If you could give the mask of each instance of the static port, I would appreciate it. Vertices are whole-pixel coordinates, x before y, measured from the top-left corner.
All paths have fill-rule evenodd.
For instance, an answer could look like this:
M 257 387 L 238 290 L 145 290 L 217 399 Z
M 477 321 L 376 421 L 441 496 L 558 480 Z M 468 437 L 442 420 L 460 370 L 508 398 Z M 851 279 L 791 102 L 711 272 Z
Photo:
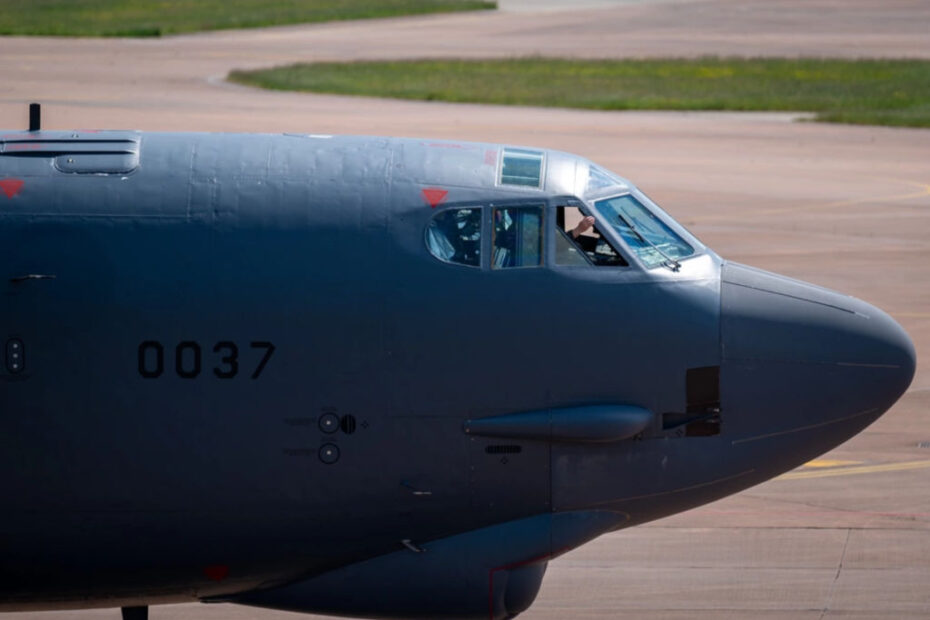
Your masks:
M 339 428 L 340 424 L 340 418 L 336 415 L 332 413 L 324 413 L 319 419 L 319 427 L 321 431 L 328 434 L 336 432 Z
M 339 458 L 340 452 L 337 446 L 333 444 L 325 444 L 320 448 L 319 455 L 322 462 L 326 464 L 334 464 Z
M 23 342 L 19 339 L 15 338 L 7 341 L 6 346 L 6 367 L 8 371 L 13 374 L 20 373 L 25 369 L 25 348 Z

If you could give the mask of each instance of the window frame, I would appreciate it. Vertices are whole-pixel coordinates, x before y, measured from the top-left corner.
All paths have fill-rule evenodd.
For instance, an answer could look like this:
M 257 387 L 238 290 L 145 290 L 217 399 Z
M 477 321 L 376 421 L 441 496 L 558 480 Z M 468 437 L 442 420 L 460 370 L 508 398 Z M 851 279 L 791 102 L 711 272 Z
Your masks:
M 485 204 L 459 204 L 445 206 L 434 211 L 427 221 L 423 231 L 423 243 L 428 255 L 440 263 L 464 268 L 481 270 L 485 268 L 487 252 L 490 247 L 485 232 L 487 228 L 487 209 Z M 476 265 L 444 259 L 432 251 L 429 237 L 432 224 L 442 213 L 467 209 L 479 211 L 479 261 Z
M 612 191 L 596 197 L 590 198 L 590 210 L 594 212 L 596 217 L 600 216 L 596 203 L 626 196 L 630 196 L 635 200 L 655 218 L 675 234 L 686 244 L 692 248 L 692 254 L 674 260 L 679 264 L 705 254 L 706 250 L 704 246 L 660 207 L 639 191 L 630 188 L 625 191 Z M 639 254 L 633 247 L 629 245 L 617 229 L 613 225 L 608 225 L 611 237 L 621 244 L 640 268 L 646 272 L 652 272 L 660 267 L 667 266 L 665 262 L 650 266 L 641 259 Z
M 630 275 L 634 273 L 648 274 L 655 271 L 646 266 L 624 241 L 614 228 L 608 225 L 606 230 L 601 229 L 602 222 L 593 204 L 571 195 L 550 197 L 521 197 L 477 203 L 467 202 L 443 205 L 436 209 L 427 220 L 423 229 L 422 242 L 427 254 L 438 263 L 468 269 L 500 273 L 543 267 L 554 271 L 573 270 L 579 273 Z M 540 264 L 516 267 L 498 268 L 493 267 L 494 209 L 520 208 L 531 207 L 541 209 L 541 241 L 543 245 Z M 585 265 L 560 264 L 556 262 L 556 236 L 561 234 L 567 238 L 566 232 L 559 229 L 556 209 L 561 207 L 576 207 L 584 216 L 593 215 L 603 238 L 627 264 L 611 266 L 594 264 L 584 251 L 580 252 L 585 261 Z M 479 263 L 475 265 L 447 260 L 436 255 L 430 250 L 429 235 L 431 222 L 443 212 L 461 209 L 471 209 L 480 211 L 480 224 Z M 632 194 L 652 211 L 652 201 L 644 202 L 636 191 L 612 191 L 597 197 L 597 200 L 628 194 Z M 706 248 L 699 241 L 693 246 L 695 254 L 680 260 L 685 261 L 706 254 Z M 660 207 L 657 216 L 680 235 L 679 227 L 670 224 L 664 211 Z M 689 245 L 694 236 L 687 234 L 683 237 Z
M 589 205 L 575 197 L 557 197 L 549 200 L 550 218 L 552 225 L 547 235 L 550 239 L 548 244 L 546 266 L 553 269 L 583 270 L 589 267 L 598 272 L 630 272 L 634 264 L 642 268 L 640 263 L 631 261 L 628 247 L 617 240 L 612 229 L 605 232 L 601 230 L 600 219 Z M 568 243 L 578 246 L 569 238 L 567 232 L 558 226 L 557 208 L 577 207 L 584 216 L 591 215 L 595 217 L 597 228 L 602 237 L 626 263 L 626 265 L 597 265 L 591 261 L 586 252 L 579 251 L 586 261 L 586 265 L 559 264 L 556 259 L 556 241 L 557 235 L 562 235 Z
M 543 201 L 518 201 L 520 202 L 502 204 L 493 202 L 488 204 L 489 233 L 488 269 L 495 272 L 538 268 L 547 267 L 547 217 L 548 205 Z M 540 243 L 539 260 L 537 264 L 506 267 L 495 267 L 493 257 L 495 250 L 496 228 L 494 220 L 494 212 L 499 209 L 503 210 L 510 209 L 532 209 L 538 209 L 540 217 L 539 242 Z
M 548 162 L 548 154 L 546 150 L 521 147 L 516 147 L 504 146 L 499 151 L 495 182 L 495 186 L 509 190 L 539 192 L 543 192 L 546 185 L 546 181 Z M 504 182 L 504 168 L 507 151 L 512 151 L 537 154 L 541 155 L 540 166 L 540 173 L 538 185 L 514 184 Z

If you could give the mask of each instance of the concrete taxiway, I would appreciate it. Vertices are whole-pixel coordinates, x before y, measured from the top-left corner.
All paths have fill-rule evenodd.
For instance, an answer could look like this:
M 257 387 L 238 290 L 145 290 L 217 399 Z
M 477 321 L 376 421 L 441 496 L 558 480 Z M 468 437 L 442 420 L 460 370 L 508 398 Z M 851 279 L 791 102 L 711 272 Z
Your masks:
M 266 92 L 225 84 L 221 79 L 230 69 L 321 59 L 547 54 L 597 57 L 731 55 L 930 57 L 930 4 L 920 0 L 593 1 L 583 10 L 548 0 L 535 8 L 524 0 L 513 0 L 494 13 L 437 16 L 204 34 L 153 40 L 0 39 L 0 126 L 7 130 L 26 126 L 26 101 L 44 102 L 46 128 L 99 127 L 180 130 L 383 134 L 530 144 L 580 153 L 633 180 L 721 256 L 847 292 L 885 309 L 909 331 L 918 350 L 918 371 L 911 389 L 891 411 L 856 438 L 799 470 L 714 504 L 599 539 L 551 563 L 537 603 L 522 617 L 533 620 L 572 618 L 680 619 L 705 618 L 813 619 L 930 618 L 930 369 L 924 361 L 930 356 L 930 130 L 827 125 L 800 121 L 796 115 L 579 111 L 413 102 Z M 278 619 L 307 617 L 231 606 L 190 604 L 152 608 L 152 619 Z M 117 618 L 115 609 L 76 612 L 12 613 L 6 619 Z

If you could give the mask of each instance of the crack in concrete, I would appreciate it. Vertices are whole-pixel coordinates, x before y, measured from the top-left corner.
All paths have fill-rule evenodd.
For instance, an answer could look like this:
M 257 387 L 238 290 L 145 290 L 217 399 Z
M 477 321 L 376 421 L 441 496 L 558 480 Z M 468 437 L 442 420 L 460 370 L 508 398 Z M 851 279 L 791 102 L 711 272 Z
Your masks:
M 827 599 L 820 615 L 819 620 L 823 620 L 832 605 L 836 587 L 842 571 L 846 557 L 850 539 L 852 528 L 847 528 L 847 531 L 841 555 L 833 582 L 831 584 Z

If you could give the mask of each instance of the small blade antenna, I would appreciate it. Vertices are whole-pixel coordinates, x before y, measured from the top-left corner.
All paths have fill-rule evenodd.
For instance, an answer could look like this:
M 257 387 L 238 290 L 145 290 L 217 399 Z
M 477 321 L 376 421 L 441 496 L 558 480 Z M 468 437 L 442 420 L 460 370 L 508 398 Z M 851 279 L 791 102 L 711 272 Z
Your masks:
M 38 103 L 29 103 L 29 132 L 36 132 L 41 130 L 41 105 Z

